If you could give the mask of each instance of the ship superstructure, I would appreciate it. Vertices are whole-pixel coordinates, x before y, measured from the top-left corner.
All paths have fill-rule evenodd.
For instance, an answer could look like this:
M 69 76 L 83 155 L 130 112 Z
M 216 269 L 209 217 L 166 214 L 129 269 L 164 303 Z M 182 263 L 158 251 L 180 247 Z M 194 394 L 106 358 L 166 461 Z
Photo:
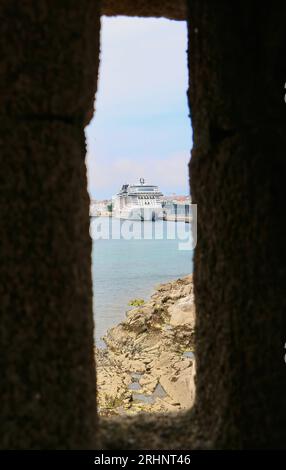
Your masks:
M 120 218 L 134 220 L 150 220 L 154 221 L 163 217 L 162 200 L 163 195 L 157 186 L 145 183 L 144 178 L 140 178 L 139 184 L 124 184 L 119 192 L 113 198 L 113 215 Z

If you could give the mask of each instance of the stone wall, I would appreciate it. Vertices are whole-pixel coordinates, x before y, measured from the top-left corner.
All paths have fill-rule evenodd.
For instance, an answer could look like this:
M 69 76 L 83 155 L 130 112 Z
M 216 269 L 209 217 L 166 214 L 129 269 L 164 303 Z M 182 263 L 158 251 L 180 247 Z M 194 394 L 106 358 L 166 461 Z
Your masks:
M 31 1 L 2 0 L 0 8 L 1 36 L 0 95 L 0 153 L 1 157 L 0 240 L 1 352 L 0 356 L 1 384 L 0 448 L 90 448 L 95 446 L 96 429 L 91 280 L 88 199 L 86 183 L 84 127 L 92 115 L 98 68 L 99 46 L 99 8 L 96 0 L 49 0 Z M 254 0 L 243 2 L 189 0 L 189 31 L 190 99 L 194 136 L 191 169 L 192 195 L 198 206 L 198 244 L 195 255 L 194 274 L 197 317 L 197 399 L 195 411 L 184 417 L 184 426 L 178 425 L 179 418 L 169 426 L 176 432 L 168 448 L 177 447 L 182 433 L 190 435 L 198 428 L 202 446 L 205 441 L 216 447 L 254 447 L 285 446 L 286 438 L 286 372 L 284 360 L 285 308 L 286 231 L 284 206 L 286 169 L 285 105 L 284 100 L 286 34 L 284 26 L 285 2 L 279 1 L 270 6 Z M 101 11 L 108 15 L 119 14 L 184 18 L 184 5 L 173 2 L 114 2 L 106 0 Z M 195 415 L 200 425 L 196 428 L 190 420 Z M 108 440 L 115 447 L 114 437 L 109 433 Z M 141 432 L 142 428 L 135 422 L 134 427 Z
M 87 189 L 85 158 L 84 125 L 92 114 L 98 67 L 99 43 L 99 14 L 97 2 L 92 0 L 79 3 L 73 0 L 63 2 L 42 0 L 38 2 L 3 0 L 0 7 L 1 34 L 0 141 L 1 168 L 0 181 L 0 286 L 1 308 L 0 397 L 1 405 L 0 428 L 0 448 L 83 448 L 94 447 L 96 422 L 95 397 L 95 377 L 93 344 L 91 269 L 91 244 L 89 234 L 89 201 Z
M 282 19 L 286 13 L 286 3 L 281 1 L 270 8 L 256 1 L 231 3 L 227 1 L 213 2 L 191 0 L 190 5 L 189 22 L 190 103 L 194 135 L 194 144 L 190 168 L 193 202 L 198 204 L 198 244 L 195 255 L 194 279 L 197 315 L 197 410 L 205 437 L 209 436 L 216 446 L 231 447 L 284 447 L 286 440 L 286 366 L 284 362 L 284 350 L 286 326 L 285 307 L 286 256 L 285 243 L 286 235 L 285 212 L 286 188 L 285 129 L 286 106 L 284 100 L 284 85 L 286 78 L 286 63 L 282 59 L 286 51 L 286 32 Z
M 102 0 L 102 14 L 110 16 L 120 15 L 150 17 L 164 17 L 176 20 L 186 20 L 187 16 L 187 4 L 186 0 L 114 0 Z

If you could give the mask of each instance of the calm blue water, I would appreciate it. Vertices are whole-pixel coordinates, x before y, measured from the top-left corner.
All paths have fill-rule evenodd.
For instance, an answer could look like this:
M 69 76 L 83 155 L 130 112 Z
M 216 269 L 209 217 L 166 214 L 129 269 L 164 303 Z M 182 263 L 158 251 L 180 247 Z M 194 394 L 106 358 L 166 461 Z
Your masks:
M 152 231 L 161 232 L 162 239 L 110 239 L 97 239 L 93 241 L 92 266 L 94 301 L 94 310 L 96 334 L 96 342 L 98 346 L 103 346 L 101 338 L 109 328 L 117 324 L 124 319 L 125 313 L 129 308 L 128 303 L 131 299 L 138 298 L 148 299 L 156 285 L 192 273 L 192 262 L 193 250 L 178 250 L 178 244 L 183 238 L 181 234 L 185 234 L 187 224 L 159 221 L 157 222 L 133 222 L 132 228 L 137 234 L 142 230 L 151 238 Z M 102 220 L 103 229 L 98 231 L 99 219 L 93 219 L 96 224 L 96 231 L 92 226 L 93 239 L 99 233 L 103 233 L 106 238 L 106 232 L 111 219 L 106 218 Z M 121 226 L 112 232 L 119 238 Z M 125 226 L 125 236 L 129 233 Z M 171 235 L 174 239 L 168 239 Z

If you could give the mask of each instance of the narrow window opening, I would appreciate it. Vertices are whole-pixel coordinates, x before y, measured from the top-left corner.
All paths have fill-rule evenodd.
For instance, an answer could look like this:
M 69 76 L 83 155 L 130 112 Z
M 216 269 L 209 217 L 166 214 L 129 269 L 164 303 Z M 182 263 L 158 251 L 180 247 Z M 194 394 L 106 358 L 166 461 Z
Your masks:
M 188 78 L 187 65 L 187 28 L 185 22 L 176 22 L 163 19 L 103 18 L 101 36 L 101 62 L 95 116 L 86 130 L 88 179 L 91 202 L 91 233 L 93 241 L 92 264 L 98 396 L 98 409 L 101 416 L 125 415 L 141 412 L 169 412 L 183 410 L 192 406 L 195 394 L 193 381 L 195 370 L 194 325 L 195 315 L 192 282 L 192 247 L 189 243 L 192 224 L 188 223 L 194 216 L 189 189 L 188 167 L 192 138 L 187 99 Z

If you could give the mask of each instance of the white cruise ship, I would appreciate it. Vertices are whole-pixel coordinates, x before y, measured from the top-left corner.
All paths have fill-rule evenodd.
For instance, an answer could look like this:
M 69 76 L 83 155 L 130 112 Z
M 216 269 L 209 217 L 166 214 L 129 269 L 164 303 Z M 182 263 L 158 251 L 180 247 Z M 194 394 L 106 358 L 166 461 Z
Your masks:
M 162 202 L 163 195 L 159 190 L 157 186 L 146 184 L 144 179 L 140 177 L 140 184 L 124 184 L 119 192 L 112 198 L 113 202 L 113 216 L 124 219 L 145 221 L 143 220 L 154 221 L 163 217 Z

